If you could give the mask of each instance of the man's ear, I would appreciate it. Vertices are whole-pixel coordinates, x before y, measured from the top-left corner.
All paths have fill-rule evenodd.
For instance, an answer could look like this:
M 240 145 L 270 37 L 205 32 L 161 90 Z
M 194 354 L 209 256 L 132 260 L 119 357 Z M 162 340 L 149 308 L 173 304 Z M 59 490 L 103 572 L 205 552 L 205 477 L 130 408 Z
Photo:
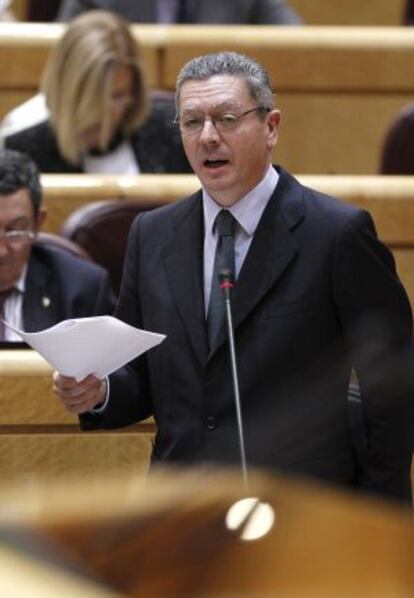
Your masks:
M 268 113 L 266 120 L 268 128 L 268 132 L 267 141 L 268 149 L 272 149 L 276 144 L 278 140 L 278 130 L 280 122 L 281 117 L 281 113 L 279 109 L 275 109 Z
M 36 231 L 42 230 L 41 229 L 45 221 L 47 213 L 47 211 L 45 207 L 41 207 L 35 223 L 36 229 Z

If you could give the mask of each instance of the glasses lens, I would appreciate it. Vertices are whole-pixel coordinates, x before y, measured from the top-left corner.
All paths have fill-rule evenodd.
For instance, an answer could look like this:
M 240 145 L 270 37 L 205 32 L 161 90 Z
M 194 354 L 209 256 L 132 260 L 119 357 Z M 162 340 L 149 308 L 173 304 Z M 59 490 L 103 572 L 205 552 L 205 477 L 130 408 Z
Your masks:
M 237 126 L 239 121 L 239 117 L 234 114 L 229 113 L 221 116 L 215 119 L 216 126 L 219 130 L 228 131 L 234 130 Z
M 4 236 L 8 242 L 12 243 L 15 242 L 20 242 L 34 239 L 34 235 L 33 231 L 25 230 L 9 230 L 4 233 Z

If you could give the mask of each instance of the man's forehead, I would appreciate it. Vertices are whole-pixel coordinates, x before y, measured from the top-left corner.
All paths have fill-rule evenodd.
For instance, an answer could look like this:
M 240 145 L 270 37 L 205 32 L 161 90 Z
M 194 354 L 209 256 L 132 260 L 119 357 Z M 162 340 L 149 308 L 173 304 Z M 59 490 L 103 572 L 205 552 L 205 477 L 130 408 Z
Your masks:
M 0 193 L 0 212 L 6 212 L 20 213 L 25 215 L 29 214 L 30 215 L 32 214 L 33 208 L 29 193 L 27 189 L 23 188 L 22 189 L 15 191 L 11 193 L 7 194 Z
M 224 105 L 239 105 L 250 96 L 248 87 L 244 78 L 231 75 L 215 75 L 207 79 L 199 80 L 190 80 L 185 82 L 180 91 L 180 101 L 181 107 L 188 107 L 192 105 L 205 104 L 212 107 Z

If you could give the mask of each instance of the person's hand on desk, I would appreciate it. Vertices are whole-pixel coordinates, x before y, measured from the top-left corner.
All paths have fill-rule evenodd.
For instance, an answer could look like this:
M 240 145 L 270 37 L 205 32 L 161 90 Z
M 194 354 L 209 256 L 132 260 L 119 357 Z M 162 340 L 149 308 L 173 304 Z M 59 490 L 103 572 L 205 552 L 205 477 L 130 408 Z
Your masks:
M 107 383 L 106 379 L 100 380 L 91 374 L 79 382 L 75 378 L 63 376 L 56 371 L 53 376 L 53 390 L 61 399 L 64 405 L 69 412 L 76 414 L 82 414 L 102 406 L 105 401 L 107 390 Z

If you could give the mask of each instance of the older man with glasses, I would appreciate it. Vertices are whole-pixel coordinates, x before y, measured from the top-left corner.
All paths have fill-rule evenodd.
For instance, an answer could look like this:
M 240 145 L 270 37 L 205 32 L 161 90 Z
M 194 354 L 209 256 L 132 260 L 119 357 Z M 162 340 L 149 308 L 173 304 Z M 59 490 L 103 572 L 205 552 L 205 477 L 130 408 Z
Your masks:
M 42 205 L 42 192 L 37 167 L 26 155 L 10 150 L 0 151 L 0 318 L 0 341 L 11 342 L 20 340 L 10 328 L 5 327 L 2 320 L 27 331 L 36 331 L 49 327 L 66 318 L 100 315 L 112 312 L 114 301 L 107 273 L 98 266 L 64 251 L 36 244 L 36 237 L 45 219 L 46 213 Z
M 80 415 L 83 429 L 119 427 L 153 415 L 158 427 L 152 455 L 152 462 L 198 464 L 238 464 L 244 451 L 248 466 L 252 464 L 320 479 L 351 489 L 359 484 L 366 490 L 407 500 L 410 496 L 410 453 L 406 418 L 407 394 L 399 361 L 411 351 L 412 317 L 409 301 L 397 276 L 391 254 L 377 238 L 371 217 L 366 212 L 305 187 L 280 166 L 272 166 L 272 153 L 278 138 L 280 112 L 275 106 L 269 77 L 261 65 L 241 54 L 225 52 L 197 57 L 185 65 L 177 79 L 177 122 L 189 161 L 203 188 L 181 202 L 140 215 L 131 229 L 117 314 L 131 325 L 167 334 L 167 339 L 158 347 L 102 381 L 90 376 L 79 382 L 55 373 L 55 389 L 69 410 Z M 358 475 L 349 427 L 347 393 L 352 367 L 357 372 L 362 392 L 363 417 L 367 438 L 363 476 Z M 233 399 L 231 367 L 233 352 L 229 350 L 223 300 L 218 281 L 223 275 L 232 280 L 232 311 L 239 376 L 241 411 Z M 245 451 L 241 450 L 240 411 L 242 416 Z

